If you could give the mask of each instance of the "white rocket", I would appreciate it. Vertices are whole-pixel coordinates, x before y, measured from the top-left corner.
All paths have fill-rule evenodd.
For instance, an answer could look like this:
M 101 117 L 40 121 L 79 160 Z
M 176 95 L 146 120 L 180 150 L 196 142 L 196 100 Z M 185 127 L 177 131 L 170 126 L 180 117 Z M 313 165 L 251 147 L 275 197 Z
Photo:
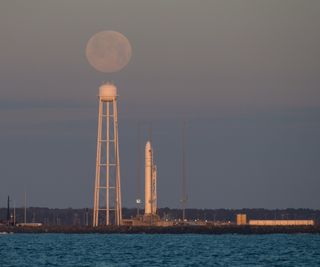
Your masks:
M 153 151 L 151 145 L 152 144 L 148 141 L 146 144 L 145 151 L 145 214 L 156 214 L 157 204 L 157 199 L 156 184 L 157 174 L 156 165 L 154 165 L 153 158 Z

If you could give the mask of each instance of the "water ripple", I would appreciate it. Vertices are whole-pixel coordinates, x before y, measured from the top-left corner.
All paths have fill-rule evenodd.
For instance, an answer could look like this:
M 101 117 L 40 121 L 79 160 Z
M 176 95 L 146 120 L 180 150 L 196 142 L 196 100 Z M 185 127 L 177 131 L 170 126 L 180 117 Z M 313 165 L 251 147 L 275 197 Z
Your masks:
M 117 266 L 220 266 L 320 266 L 320 235 L 299 234 L 295 235 L 179 235 L 123 235 L 115 234 L 111 235 L 95 234 L 15 234 L 0 236 L 0 267 L 49 266 L 61 266 L 65 267 L 72 266 L 92 266 L 96 267 Z

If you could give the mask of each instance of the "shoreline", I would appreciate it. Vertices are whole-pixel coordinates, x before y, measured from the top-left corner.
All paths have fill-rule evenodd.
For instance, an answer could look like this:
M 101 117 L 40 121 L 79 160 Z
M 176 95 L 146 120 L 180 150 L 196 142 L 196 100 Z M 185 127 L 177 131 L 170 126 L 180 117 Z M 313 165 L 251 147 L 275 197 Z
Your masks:
M 312 226 L 245 226 L 229 225 L 227 226 L 171 226 L 167 227 L 145 226 L 107 226 L 94 227 L 88 226 L 52 226 L 28 227 L 0 226 L 0 233 L 20 233 L 41 234 L 46 233 L 69 234 L 143 234 L 208 234 L 212 235 L 227 234 L 254 235 L 259 234 L 297 234 L 301 233 L 316 234 L 320 234 L 320 225 Z

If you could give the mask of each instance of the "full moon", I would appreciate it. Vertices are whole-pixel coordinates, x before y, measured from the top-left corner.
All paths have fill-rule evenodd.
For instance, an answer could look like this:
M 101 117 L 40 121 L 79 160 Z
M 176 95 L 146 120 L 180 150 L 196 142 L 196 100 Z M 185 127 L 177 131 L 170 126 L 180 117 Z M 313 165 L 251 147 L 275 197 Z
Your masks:
M 132 54 L 132 49 L 129 40 L 122 34 L 118 32 L 112 31 L 103 31 L 97 33 L 90 38 L 87 44 L 86 49 L 86 55 L 87 59 L 92 66 L 97 70 L 105 73 L 109 73 L 116 72 L 120 70 L 126 66 L 129 62 Z

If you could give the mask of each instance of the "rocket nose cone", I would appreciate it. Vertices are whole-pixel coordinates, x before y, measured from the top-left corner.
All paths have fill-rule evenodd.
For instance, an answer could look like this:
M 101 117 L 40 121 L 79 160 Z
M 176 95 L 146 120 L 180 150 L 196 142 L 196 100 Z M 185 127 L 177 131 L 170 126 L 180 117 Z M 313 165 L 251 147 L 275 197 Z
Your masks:
M 145 153 L 146 155 L 151 153 L 152 149 L 150 141 L 149 140 L 146 144 L 145 149 Z
M 151 144 L 149 140 L 146 144 L 146 150 L 149 149 L 151 149 Z

